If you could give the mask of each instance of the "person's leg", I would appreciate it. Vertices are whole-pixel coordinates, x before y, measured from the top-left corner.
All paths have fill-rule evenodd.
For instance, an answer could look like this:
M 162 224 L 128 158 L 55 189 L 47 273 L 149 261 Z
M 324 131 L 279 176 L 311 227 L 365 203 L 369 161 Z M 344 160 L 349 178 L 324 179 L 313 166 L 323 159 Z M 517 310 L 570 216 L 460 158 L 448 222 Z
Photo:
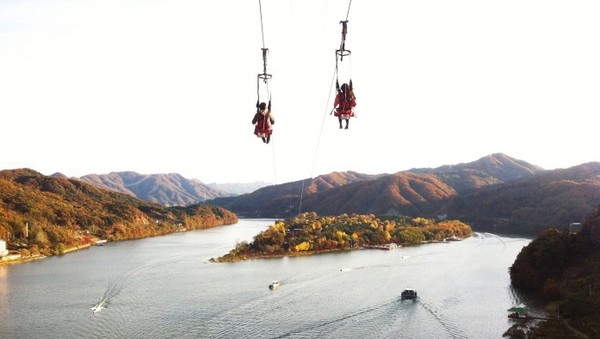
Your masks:
M 346 120 L 346 124 L 345 129 L 348 129 L 349 125 L 349 123 L 350 119 L 346 119 L 345 122 Z
M 342 118 L 340 117 L 338 117 L 339 125 L 339 129 L 342 129 Z

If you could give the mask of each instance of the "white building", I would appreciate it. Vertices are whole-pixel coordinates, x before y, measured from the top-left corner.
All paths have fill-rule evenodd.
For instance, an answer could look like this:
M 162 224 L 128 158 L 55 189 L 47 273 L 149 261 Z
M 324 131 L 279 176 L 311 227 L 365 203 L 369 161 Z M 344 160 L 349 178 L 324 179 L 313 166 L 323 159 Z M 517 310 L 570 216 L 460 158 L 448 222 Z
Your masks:
M 8 252 L 6 248 L 6 242 L 4 240 L 0 240 L 0 257 L 9 255 L 8 254 Z

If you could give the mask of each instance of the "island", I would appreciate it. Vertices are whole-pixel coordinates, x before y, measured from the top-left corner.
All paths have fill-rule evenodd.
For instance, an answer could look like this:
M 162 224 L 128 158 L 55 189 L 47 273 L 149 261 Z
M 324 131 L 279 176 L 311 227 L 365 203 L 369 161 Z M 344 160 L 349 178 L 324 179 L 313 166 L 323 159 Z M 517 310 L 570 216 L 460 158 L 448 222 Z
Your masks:
M 405 216 L 383 216 L 351 214 L 344 214 L 337 216 L 319 216 L 314 212 L 306 212 L 285 220 L 278 220 L 269 228 L 255 236 L 252 242 L 243 241 L 236 244 L 235 248 L 223 256 L 209 259 L 213 262 L 235 262 L 240 260 L 294 256 L 372 248 L 391 249 L 397 246 L 413 245 L 431 242 L 443 242 L 452 237 L 463 239 L 472 235 L 471 227 L 457 220 L 430 219 L 421 217 L 414 218 Z

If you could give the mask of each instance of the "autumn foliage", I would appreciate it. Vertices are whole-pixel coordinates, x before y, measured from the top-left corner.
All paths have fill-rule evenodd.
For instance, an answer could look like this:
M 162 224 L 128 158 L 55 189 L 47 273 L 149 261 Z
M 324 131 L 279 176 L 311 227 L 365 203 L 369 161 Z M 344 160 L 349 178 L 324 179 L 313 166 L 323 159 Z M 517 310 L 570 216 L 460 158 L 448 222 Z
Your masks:
M 587 219 L 581 232 L 575 233 L 568 230 L 547 229 L 520 252 L 510 270 L 512 285 L 520 289 L 532 291 L 548 302 L 553 302 L 556 313 L 560 313 L 560 319 L 554 318 L 539 325 L 533 332 L 531 337 L 540 338 L 562 338 L 573 337 L 573 328 L 591 338 L 600 338 L 600 241 L 594 236 L 600 226 L 600 206 L 595 213 Z M 569 326 L 564 326 L 567 321 Z
M 219 207 L 199 204 L 185 207 L 166 207 L 132 197 L 128 195 L 101 189 L 89 184 L 73 179 L 48 177 L 29 169 L 0 171 L 0 239 L 8 240 L 9 247 L 21 249 L 22 253 L 51 255 L 63 253 L 68 248 L 88 244 L 97 239 L 117 240 L 134 239 L 171 233 L 183 229 L 196 229 L 236 223 L 238 218 L 231 212 Z
M 266 230 L 257 235 L 251 243 L 243 242 L 239 243 L 231 252 L 215 261 L 233 261 L 250 258 L 293 255 L 346 250 L 357 248 L 394 243 L 399 244 L 417 244 L 429 241 L 441 241 L 451 236 L 467 237 L 472 234 L 471 228 L 459 221 L 437 221 L 432 219 L 400 217 L 381 219 L 373 215 L 361 215 L 319 216 L 313 212 L 308 212 L 286 220 L 280 220 Z

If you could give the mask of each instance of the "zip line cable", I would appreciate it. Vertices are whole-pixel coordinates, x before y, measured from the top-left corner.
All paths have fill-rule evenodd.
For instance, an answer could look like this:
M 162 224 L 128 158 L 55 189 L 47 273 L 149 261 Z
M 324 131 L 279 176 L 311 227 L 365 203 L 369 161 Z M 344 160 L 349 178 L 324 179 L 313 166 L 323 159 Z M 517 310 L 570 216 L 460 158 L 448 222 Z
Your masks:
M 268 48 L 266 48 L 264 30 L 263 16 L 262 9 L 262 5 L 261 0 L 259 0 L 259 8 L 260 18 L 261 28 L 262 46 L 263 70 L 263 74 L 259 74 L 258 78 L 264 80 L 265 84 L 268 86 L 267 80 L 271 78 L 271 74 L 267 74 L 267 60 Z M 269 98 L 270 100 L 270 95 Z
M 276 169 L 277 169 L 276 159 L 275 152 L 275 148 L 273 144 L 271 146 L 272 150 L 272 154 L 273 170 L 273 175 L 274 183 L 277 184 L 277 173 Z
M 349 0 L 348 8 L 347 10 L 346 21 L 348 21 L 349 14 L 352 1 L 353 0 Z
M 329 89 L 329 93 L 327 97 L 327 101 L 324 112 L 321 126 L 313 159 L 313 161 L 309 178 L 312 179 L 317 158 L 318 152 L 320 146 L 323 129 L 329 106 L 332 92 L 335 82 L 339 74 L 338 68 L 337 51 L 336 52 L 336 61 L 331 82 Z M 352 0 L 349 0 L 345 21 L 342 21 L 343 24 L 342 39 L 340 50 L 342 59 L 345 51 L 345 43 L 346 25 L 348 21 Z M 304 189 L 306 180 L 302 180 L 298 212 L 299 215 L 302 210 L 302 205 Z M 351 67 L 351 61 L 350 64 Z
M 267 95 L 267 99 L 270 104 L 271 101 L 271 90 L 269 85 L 269 81 L 272 77 L 272 75 L 267 73 L 267 56 L 268 50 L 265 43 L 264 24 L 262 6 L 261 0 L 259 0 L 259 9 L 261 29 L 262 47 L 263 69 L 263 73 L 258 75 L 257 80 L 257 96 L 260 100 L 260 80 L 263 80 L 266 88 Z M 272 153 L 273 173 L 274 181 L 277 182 L 276 161 L 275 151 L 275 147 L 271 144 Z M 269 106 L 269 115 L 270 113 L 270 105 Z M 266 116 L 265 119 L 269 119 Z M 266 125 L 267 121 L 264 122 Z
M 336 78 L 337 72 L 337 66 L 334 70 L 329 88 L 329 92 L 326 103 L 319 135 L 317 141 L 317 145 L 315 149 L 310 175 L 309 177 L 312 179 L 317 158 L 318 152 L 320 146 L 323 129 L 329 108 L 331 96 L 332 89 L 334 88 L 334 83 Z M 299 205 L 298 214 L 300 214 L 302 209 L 302 204 L 304 187 L 306 179 L 302 181 Z
M 259 5 L 260 17 L 261 25 L 262 43 L 263 49 L 265 49 L 265 45 L 264 30 L 263 22 L 262 7 L 261 0 L 259 0 Z
M 339 74 L 338 69 L 337 54 L 336 57 L 336 62 L 332 77 L 326 104 L 314 154 L 309 178 L 312 179 L 313 174 L 316 163 L 324 126 L 331 98 L 332 89 L 334 88 L 334 84 Z M 263 67 L 263 73 L 258 75 L 258 84 L 260 83 L 260 79 L 262 79 L 266 86 L 269 103 L 271 99 L 271 95 L 268 80 L 271 80 L 271 74 L 267 74 L 267 56 L 268 50 L 265 43 L 264 24 L 261 0 L 259 0 L 259 8 L 261 28 L 262 47 Z M 342 39 L 341 52 L 344 53 L 345 49 L 345 40 L 346 24 L 348 21 L 352 0 L 349 0 L 348 6 L 346 14 L 346 19 L 343 23 L 344 27 Z M 299 215 L 302 211 L 302 206 L 304 189 L 306 180 L 302 180 L 298 211 Z M 276 169 L 276 161 L 275 148 L 272 144 L 273 175 L 275 179 L 277 174 Z M 257 84 L 257 94 L 260 98 L 260 86 Z

